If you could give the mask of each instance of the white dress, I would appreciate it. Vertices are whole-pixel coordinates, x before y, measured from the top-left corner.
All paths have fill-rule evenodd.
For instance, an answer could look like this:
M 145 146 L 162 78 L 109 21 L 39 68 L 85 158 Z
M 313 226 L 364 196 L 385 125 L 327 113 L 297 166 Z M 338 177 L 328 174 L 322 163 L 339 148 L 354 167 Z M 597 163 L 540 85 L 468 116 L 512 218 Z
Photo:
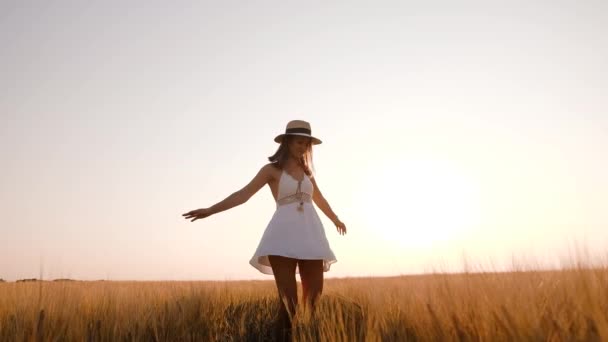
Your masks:
M 282 171 L 279 182 L 277 208 L 265 230 L 257 248 L 249 263 L 264 274 L 274 274 L 267 255 L 277 255 L 300 259 L 322 259 L 324 272 L 329 271 L 331 264 L 337 262 L 336 258 L 328 243 L 323 225 L 316 211 L 311 199 L 313 194 L 313 185 L 309 177 L 305 174 L 298 190 L 298 181 L 285 171 Z M 298 192 L 302 192 L 302 197 L 295 198 Z M 296 265 L 296 273 L 300 273 L 298 267 Z

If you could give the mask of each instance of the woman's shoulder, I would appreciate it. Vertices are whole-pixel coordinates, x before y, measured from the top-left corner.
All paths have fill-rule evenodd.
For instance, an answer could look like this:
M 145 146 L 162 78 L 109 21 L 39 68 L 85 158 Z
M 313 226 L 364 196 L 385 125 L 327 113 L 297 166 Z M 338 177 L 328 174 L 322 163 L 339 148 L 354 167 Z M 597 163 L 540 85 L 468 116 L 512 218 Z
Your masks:
M 265 163 L 264 167 L 273 168 L 280 170 L 282 168 L 280 167 L 278 162 L 270 162 L 266 164 Z
M 272 171 L 281 171 L 282 169 L 277 162 L 271 162 L 266 164 L 261 168 L 266 169 Z
M 278 165 L 278 163 L 274 162 L 273 162 L 265 164 L 262 168 L 261 171 L 267 173 L 271 178 L 276 179 L 279 177 L 282 170 Z

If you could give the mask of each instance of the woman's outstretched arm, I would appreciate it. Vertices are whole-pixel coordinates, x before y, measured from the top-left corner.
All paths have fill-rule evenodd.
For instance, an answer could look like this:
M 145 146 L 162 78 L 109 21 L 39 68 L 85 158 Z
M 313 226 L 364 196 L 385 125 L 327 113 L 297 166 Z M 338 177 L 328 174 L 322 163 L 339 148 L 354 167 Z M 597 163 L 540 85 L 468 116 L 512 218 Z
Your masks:
M 194 210 L 184 214 L 183 215 L 186 219 L 193 218 L 192 221 L 204 218 L 229 209 L 247 202 L 252 196 L 271 180 L 272 176 L 271 169 L 270 171 L 271 164 L 267 164 L 261 168 L 254 178 L 243 188 L 233 193 L 223 200 L 208 208 Z

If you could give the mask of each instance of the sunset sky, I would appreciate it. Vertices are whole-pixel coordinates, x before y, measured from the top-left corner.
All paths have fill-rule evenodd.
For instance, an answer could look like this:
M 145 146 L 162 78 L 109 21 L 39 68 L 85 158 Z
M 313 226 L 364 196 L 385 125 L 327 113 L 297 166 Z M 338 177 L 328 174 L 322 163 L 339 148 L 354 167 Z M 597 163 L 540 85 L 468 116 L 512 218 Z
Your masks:
M 126 280 L 203 280 L 274 279 L 248 265 L 276 205 L 267 186 L 243 205 L 192 224 L 181 215 L 189 210 L 211 206 L 247 184 L 279 146 L 273 140 L 291 119 L 307 120 L 323 144 L 313 147 L 317 184 L 349 231 L 342 237 L 319 209 L 328 239 L 338 260 L 324 277 L 380 276 L 469 269 L 507 270 L 518 267 L 559 267 L 582 251 L 596 261 L 608 261 L 608 3 L 604 1 L 398 1 L 390 2 L 368 1 L 202 1 L 182 2 L 148 1 L 3 1 L 0 5 L 0 215 L 0 279 L 55 278 Z

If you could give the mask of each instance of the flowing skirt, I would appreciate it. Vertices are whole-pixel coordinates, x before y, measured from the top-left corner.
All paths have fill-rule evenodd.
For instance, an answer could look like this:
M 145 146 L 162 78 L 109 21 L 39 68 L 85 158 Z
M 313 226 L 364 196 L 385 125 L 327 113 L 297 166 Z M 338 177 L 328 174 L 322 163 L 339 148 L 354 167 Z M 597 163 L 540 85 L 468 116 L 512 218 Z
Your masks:
M 299 203 L 292 203 L 279 206 L 275 212 L 265 230 L 257 248 L 249 263 L 264 274 L 273 274 L 268 255 L 277 255 L 299 259 L 322 259 L 324 272 L 329 271 L 331 264 L 337 262 L 336 258 L 328 243 L 323 225 L 312 203 L 305 202 L 303 211 L 296 210 Z M 298 266 L 295 273 L 299 273 Z

